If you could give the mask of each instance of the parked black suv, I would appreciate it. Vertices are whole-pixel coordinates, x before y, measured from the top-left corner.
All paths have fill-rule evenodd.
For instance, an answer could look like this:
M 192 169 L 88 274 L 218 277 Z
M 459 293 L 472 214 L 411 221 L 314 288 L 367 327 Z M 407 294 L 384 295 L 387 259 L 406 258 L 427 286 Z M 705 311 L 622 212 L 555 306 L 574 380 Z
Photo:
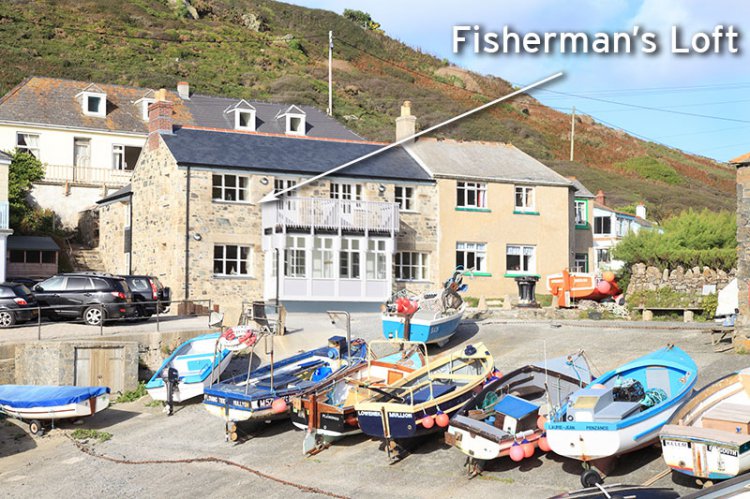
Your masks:
M 52 318 L 81 318 L 87 325 L 98 325 L 103 321 L 127 317 L 133 314 L 131 302 L 132 298 L 130 290 L 125 279 L 115 275 L 100 273 L 87 272 L 85 273 L 73 273 L 56 275 L 34 286 L 33 291 L 40 306 L 49 308 L 42 311 L 43 315 Z
M 0 328 L 7 328 L 12 326 L 17 323 L 25 322 L 37 318 L 37 302 L 33 294 L 24 284 L 12 282 L 0 283 Z
M 144 318 L 148 318 L 157 313 L 157 303 L 159 307 L 159 313 L 165 313 L 171 304 L 171 291 L 169 287 L 164 287 L 157 277 L 146 275 L 124 275 L 123 277 L 127 282 L 128 286 L 131 291 L 136 316 Z

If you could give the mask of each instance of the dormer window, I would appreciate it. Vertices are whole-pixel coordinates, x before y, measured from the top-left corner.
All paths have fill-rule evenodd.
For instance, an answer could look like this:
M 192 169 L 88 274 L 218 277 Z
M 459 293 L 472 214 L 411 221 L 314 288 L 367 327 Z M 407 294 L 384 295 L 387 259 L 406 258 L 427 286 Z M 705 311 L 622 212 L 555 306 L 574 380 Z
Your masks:
M 283 112 L 277 115 L 277 119 L 281 118 L 285 118 L 285 133 L 289 135 L 297 135 L 302 136 L 306 135 L 306 113 L 297 106 L 292 105 Z
M 149 106 L 155 102 L 155 100 L 150 98 L 143 98 L 141 104 L 142 114 L 142 118 L 145 122 L 149 120 L 149 112 L 148 110 Z
M 237 103 L 227 108 L 224 112 L 227 114 L 233 115 L 234 129 L 239 130 L 252 131 L 256 131 L 256 111 L 254 107 L 244 100 L 242 100 Z
M 89 116 L 106 117 L 107 99 L 107 94 L 102 89 L 92 83 L 76 96 L 79 100 L 81 104 L 83 113 Z

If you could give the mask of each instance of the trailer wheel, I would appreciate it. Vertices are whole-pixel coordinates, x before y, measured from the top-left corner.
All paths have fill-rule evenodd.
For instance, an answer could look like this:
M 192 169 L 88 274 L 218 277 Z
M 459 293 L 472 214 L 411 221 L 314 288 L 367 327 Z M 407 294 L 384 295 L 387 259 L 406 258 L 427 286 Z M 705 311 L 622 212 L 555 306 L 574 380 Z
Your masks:
M 36 420 L 32 420 L 29 424 L 29 430 L 31 434 L 36 436 L 40 436 L 44 433 L 44 429 L 40 421 Z
M 597 471 L 593 469 L 588 469 L 582 473 L 580 479 L 582 484 L 584 488 L 588 488 L 593 487 L 599 484 L 603 483 L 603 479 Z

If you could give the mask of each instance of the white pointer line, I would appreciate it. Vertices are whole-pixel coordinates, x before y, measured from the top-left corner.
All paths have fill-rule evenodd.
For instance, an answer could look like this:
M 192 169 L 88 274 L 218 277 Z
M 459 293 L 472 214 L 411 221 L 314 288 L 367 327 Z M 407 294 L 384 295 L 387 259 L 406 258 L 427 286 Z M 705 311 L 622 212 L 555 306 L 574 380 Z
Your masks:
M 278 196 L 283 195 L 293 190 L 318 180 L 350 166 L 382 153 L 388 150 L 410 141 L 420 136 L 436 130 L 444 126 L 462 119 L 468 116 L 490 107 L 498 103 L 526 92 L 531 89 L 541 86 L 563 75 L 563 72 L 559 72 L 499 98 L 463 113 L 415 134 L 397 141 L 343 164 L 333 168 L 325 172 L 275 193 L 271 192 L 262 198 L 259 202 L 264 203 L 276 200 Z

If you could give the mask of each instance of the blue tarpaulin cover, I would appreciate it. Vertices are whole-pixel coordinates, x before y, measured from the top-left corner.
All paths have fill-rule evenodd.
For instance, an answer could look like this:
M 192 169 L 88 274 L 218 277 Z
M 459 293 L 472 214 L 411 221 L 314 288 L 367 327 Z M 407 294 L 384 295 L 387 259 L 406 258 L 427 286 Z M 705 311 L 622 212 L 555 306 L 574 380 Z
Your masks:
M 508 394 L 499 401 L 495 406 L 495 411 L 518 420 L 531 413 L 538 411 L 539 406 L 513 395 Z
M 49 407 L 77 403 L 110 392 L 108 387 L 53 386 L 17 385 L 0 385 L 0 405 L 5 405 L 16 408 Z

